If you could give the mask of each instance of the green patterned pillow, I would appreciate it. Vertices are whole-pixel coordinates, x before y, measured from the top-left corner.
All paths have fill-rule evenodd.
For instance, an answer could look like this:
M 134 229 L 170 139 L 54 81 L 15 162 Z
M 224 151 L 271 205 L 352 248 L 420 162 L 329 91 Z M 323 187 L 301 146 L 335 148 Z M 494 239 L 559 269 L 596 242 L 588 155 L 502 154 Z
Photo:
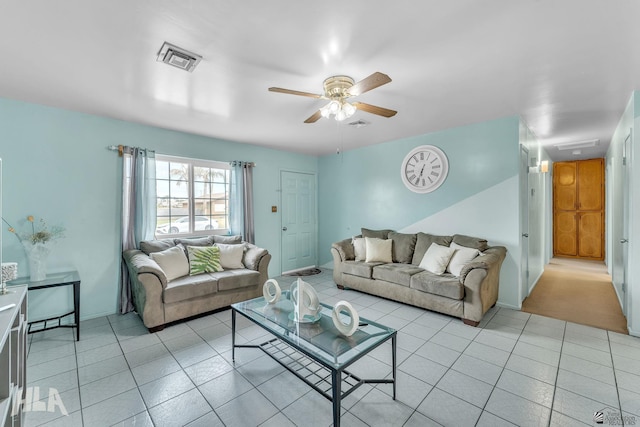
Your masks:
M 213 246 L 187 246 L 190 270 L 189 274 L 192 275 L 224 271 L 220 263 L 220 248 Z

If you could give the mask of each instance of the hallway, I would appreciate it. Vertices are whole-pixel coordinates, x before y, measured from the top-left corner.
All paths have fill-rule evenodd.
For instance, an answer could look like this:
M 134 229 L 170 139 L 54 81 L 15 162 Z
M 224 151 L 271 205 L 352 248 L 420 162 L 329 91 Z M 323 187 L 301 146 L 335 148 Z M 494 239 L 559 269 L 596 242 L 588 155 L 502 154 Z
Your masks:
M 603 262 L 563 258 L 552 258 L 531 294 L 523 301 L 522 311 L 546 316 L 621 333 L 628 334 L 627 325 L 627 320 L 623 314 L 609 274 Z

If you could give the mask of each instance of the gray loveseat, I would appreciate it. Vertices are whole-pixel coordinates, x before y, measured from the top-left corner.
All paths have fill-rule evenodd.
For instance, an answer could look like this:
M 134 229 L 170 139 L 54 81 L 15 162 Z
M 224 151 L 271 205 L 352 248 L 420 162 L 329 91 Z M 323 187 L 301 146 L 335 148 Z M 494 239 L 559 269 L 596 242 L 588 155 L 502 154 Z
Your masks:
M 140 242 L 140 248 L 124 251 L 123 256 L 129 272 L 135 309 L 151 333 L 163 329 L 165 324 L 228 306 L 233 303 L 253 298 L 262 295 L 262 286 L 268 278 L 268 267 L 271 257 L 267 250 L 242 241 L 240 236 L 219 236 L 215 235 L 201 238 L 187 239 L 165 239 Z M 227 269 L 218 272 L 188 275 L 169 281 L 165 273 L 148 254 L 165 251 L 179 244 L 194 246 L 211 246 L 215 243 L 238 244 L 245 246 L 241 268 Z
M 506 248 L 502 246 L 489 247 L 486 240 L 462 235 L 438 236 L 424 233 L 408 234 L 396 233 L 391 230 L 372 230 L 362 229 L 363 237 L 392 239 L 392 263 L 356 261 L 352 237 L 332 244 L 331 251 L 334 262 L 333 279 L 339 288 L 349 288 L 430 310 L 461 318 L 465 324 L 477 326 L 486 311 L 495 305 L 498 297 L 500 269 L 506 254 Z M 481 254 L 462 267 L 458 276 L 449 273 L 436 274 L 419 267 L 425 254 L 432 243 L 448 247 L 452 242 L 462 246 L 477 249 Z

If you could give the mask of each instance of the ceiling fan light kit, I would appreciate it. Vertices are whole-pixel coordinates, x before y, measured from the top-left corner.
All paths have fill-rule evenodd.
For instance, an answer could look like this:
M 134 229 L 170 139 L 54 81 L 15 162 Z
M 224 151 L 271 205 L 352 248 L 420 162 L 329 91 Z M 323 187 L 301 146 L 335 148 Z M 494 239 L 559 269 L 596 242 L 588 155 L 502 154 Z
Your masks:
M 333 116 L 335 120 L 342 121 L 354 115 L 357 110 L 365 111 L 369 113 L 386 117 L 391 117 L 398 113 L 396 111 L 359 102 L 351 103 L 346 101 L 348 98 L 356 96 L 383 85 L 392 81 L 386 74 L 377 72 L 356 83 L 351 77 L 340 75 L 327 78 L 323 83 L 324 94 L 321 95 L 275 87 L 270 87 L 268 91 L 283 93 L 329 100 L 330 102 L 322 107 L 305 121 L 305 123 L 314 123 L 322 117 L 327 118 Z

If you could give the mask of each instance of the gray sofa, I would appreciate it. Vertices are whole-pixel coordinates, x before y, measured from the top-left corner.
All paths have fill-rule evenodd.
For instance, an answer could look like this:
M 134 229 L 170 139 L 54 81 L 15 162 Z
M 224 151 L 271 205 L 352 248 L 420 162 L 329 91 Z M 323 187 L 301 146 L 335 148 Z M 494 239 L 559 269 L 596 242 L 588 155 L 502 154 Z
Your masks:
M 502 246 L 489 247 L 486 240 L 462 235 L 438 236 L 424 233 L 410 234 L 395 233 L 391 230 L 372 230 L 362 229 L 363 237 L 392 238 L 393 263 L 356 261 L 352 237 L 335 243 L 330 247 L 334 262 L 333 279 L 339 288 L 349 288 L 415 306 L 461 318 L 465 324 L 477 326 L 486 311 L 496 304 L 498 296 L 500 269 L 506 254 L 506 248 Z M 474 248 L 480 250 L 480 255 L 464 266 L 458 277 L 447 273 L 439 275 L 429 272 L 419 267 L 425 253 L 432 243 L 448 247 L 453 242 L 461 246 Z
M 268 267 L 271 257 L 267 250 L 242 241 L 240 236 L 208 236 L 203 238 L 185 239 L 165 239 L 140 242 L 140 248 L 124 251 L 123 256 L 129 272 L 135 309 L 151 333 L 162 330 L 166 324 L 220 308 L 228 306 L 233 303 L 253 298 L 262 295 L 262 286 L 268 278 Z M 240 244 L 245 246 L 242 261 L 244 268 L 229 269 L 213 273 L 205 273 L 192 276 L 188 275 L 168 281 L 163 269 L 148 255 L 154 252 L 160 252 L 180 244 L 195 246 L 210 246 L 215 243 Z

